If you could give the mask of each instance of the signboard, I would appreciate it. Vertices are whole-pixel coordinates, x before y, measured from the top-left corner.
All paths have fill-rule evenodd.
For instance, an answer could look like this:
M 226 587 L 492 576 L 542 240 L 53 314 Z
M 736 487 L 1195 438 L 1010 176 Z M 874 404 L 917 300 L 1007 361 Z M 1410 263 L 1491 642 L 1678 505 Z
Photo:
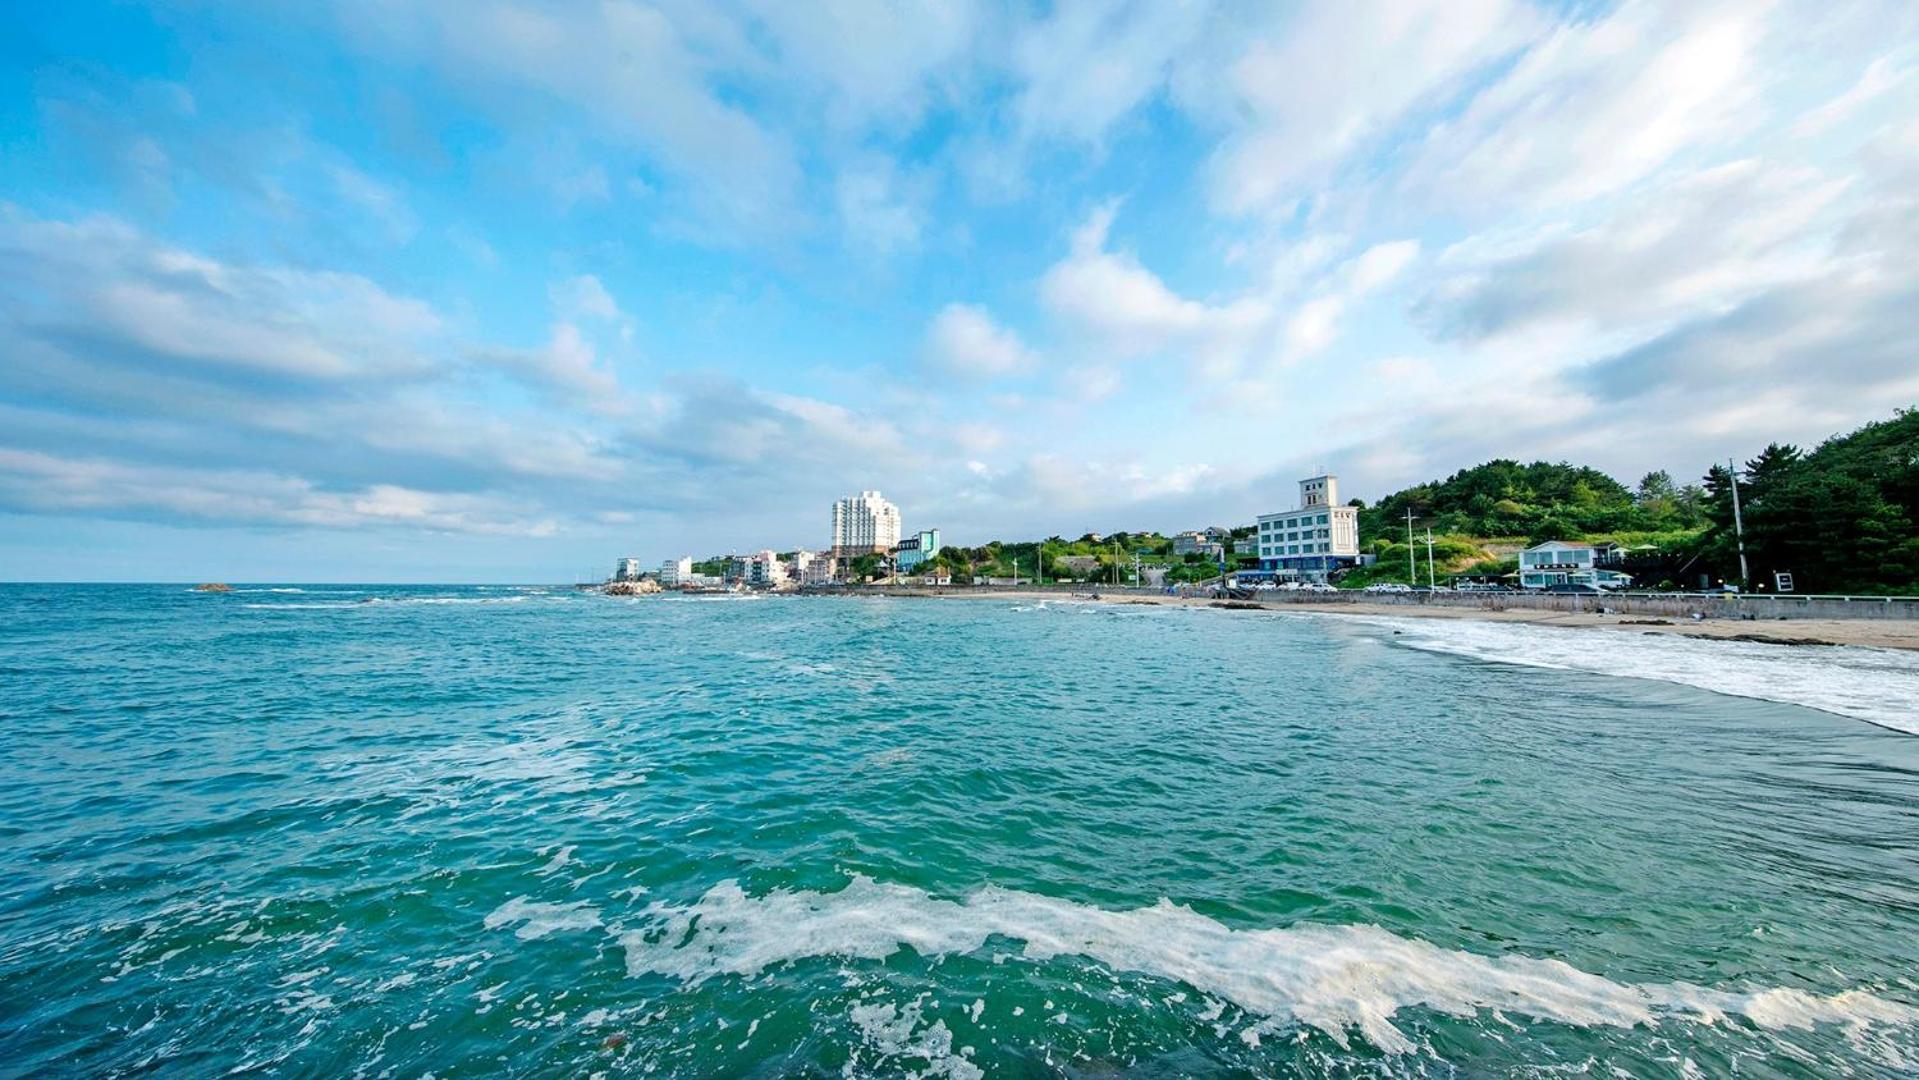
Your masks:
M 1774 572 L 1776 591 L 1783 593 L 1792 592 L 1794 588 L 1793 577 L 1790 572 Z

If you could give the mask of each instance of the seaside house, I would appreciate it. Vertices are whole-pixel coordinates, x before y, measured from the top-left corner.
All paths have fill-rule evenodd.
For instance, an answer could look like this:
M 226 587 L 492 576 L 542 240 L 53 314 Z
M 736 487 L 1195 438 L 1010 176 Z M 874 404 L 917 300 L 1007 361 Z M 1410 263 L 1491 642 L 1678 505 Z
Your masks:
M 693 560 L 689 555 L 676 559 L 664 560 L 658 572 L 658 579 L 661 585 L 668 588 L 680 587 L 693 584 Z
M 1324 581 L 1335 571 L 1358 563 L 1357 508 L 1337 504 L 1337 477 L 1329 474 L 1300 480 L 1299 506 L 1293 510 L 1259 516 L 1256 537 L 1261 570 L 1281 578 Z
M 926 561 L 939 553 L 942 547 L 939 530 L 935 528 L 921 531 L 900 541 L 894 551 L 896 567 L 901 574 L 913 573 Z
M 774 588 L 787 583 L 786 564 L 772 550 L 764 550 L 754 555 L 746 557 L 743 579 L 748 586 L 766 588 Z
M 1212 561 L 1216 561 L 1223 557 L 1225 550 L 1223 544 L 1211 535 L 1212 530 L 1180 532 L 1173 537 L 1172 551 L 1175 556 L 1182 557 L 1191 554 L 1201 555 Z
M 616 581 L 630 582 L 638 580 L 642 574 L 640 559 L 633 557 L 617 559 L 614 577 Z
M 801 550 L 796 552 L 790 566 L 789 573 L 792 579 L 806 586 L 815 586 L 831 584 L 834 580 L 833 561 L 830 554 Z
M 1519 569 L 1520 585 L 1525 588 L 1541 589 L 1560 584 L 1594 585 L 1603 588 L 1621 588 L 1632 584 L 1629 576 L 1604 566 L 1610 556 L 1612 545 L 1565 541 L 1548 541 L 1523 550 L 1520 554 Z

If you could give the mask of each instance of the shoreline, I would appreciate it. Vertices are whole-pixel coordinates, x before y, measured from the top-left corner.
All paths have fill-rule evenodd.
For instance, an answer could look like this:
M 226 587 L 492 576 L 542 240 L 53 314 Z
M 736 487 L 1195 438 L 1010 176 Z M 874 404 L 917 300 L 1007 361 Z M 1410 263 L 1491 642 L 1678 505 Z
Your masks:
M 898 587 L 864 593 L 853 590 L 839 595 L 964 600 L 991 599 L 1209 608 L 1397 618 L 1471 620 L 1736 641 L 1792 646 L 1841 646 L 1919 651 L 1919 620 L 1806 618 L 1762 620 L 1669 618 L 1617 613 L 1578 613 L 1522 608 L 1491 610 L 1486 608 L 1292 600 L 1275 603 L 1131 593 L 1076 593 L 1008 588 L 943 590 L 938 588 Z

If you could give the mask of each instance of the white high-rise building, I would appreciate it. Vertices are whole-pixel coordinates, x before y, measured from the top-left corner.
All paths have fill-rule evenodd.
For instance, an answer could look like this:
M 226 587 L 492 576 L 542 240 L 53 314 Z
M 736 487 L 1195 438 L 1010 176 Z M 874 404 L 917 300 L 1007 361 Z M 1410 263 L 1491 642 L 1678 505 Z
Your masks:
M 673 560 L 667 560 L 662 563 L 658 574 L 660 584 L 665 587 L 674 587 L 692 584 L 693 572 L 693 560 L 688 556 Z
M 900 514 L 897 507 L 882 497 L 878 491 L 864 491 L 858 495 L 839 500 L 833 505 L 832 520 L 833 553 L 837 557 L 856 556 L 876 552 L 888 552 L 898 544 L 901 532 Z

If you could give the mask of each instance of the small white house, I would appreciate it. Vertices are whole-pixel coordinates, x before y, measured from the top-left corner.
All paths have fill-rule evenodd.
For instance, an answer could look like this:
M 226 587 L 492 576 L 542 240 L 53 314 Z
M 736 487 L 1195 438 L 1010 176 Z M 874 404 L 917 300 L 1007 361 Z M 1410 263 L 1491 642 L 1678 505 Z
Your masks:
M 1562 584 L 1594 585 L 1606 589 L 1623 588 L 1631 584 L 1630 576 L 1597 566 L 1598 545 L 1583 542 L 1549 541 L 1526 549 L 1520 553 L 1519 578 L 1523 588 L 1540 589 Z

